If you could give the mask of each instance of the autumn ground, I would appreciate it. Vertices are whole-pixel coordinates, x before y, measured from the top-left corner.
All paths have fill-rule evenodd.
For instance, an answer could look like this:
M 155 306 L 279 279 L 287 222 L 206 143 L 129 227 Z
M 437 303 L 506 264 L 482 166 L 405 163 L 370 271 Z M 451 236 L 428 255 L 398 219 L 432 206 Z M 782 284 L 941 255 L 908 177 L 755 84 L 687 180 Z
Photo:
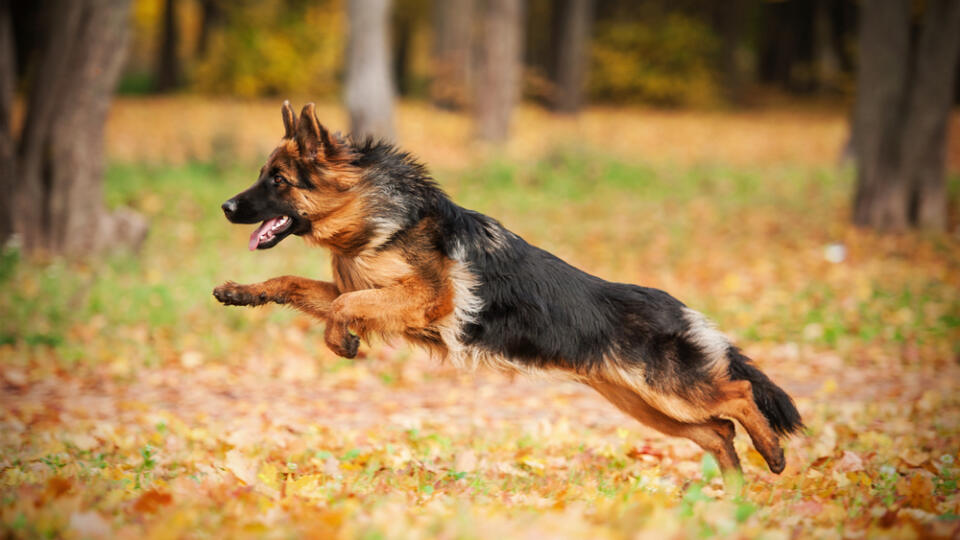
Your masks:
M 214 303 L 209 290 L 222 280 L 253 281 L 283 273 L 328 276 L 326 256 L 292 238 L 269 252 L 245 251 L 247 228 L 227 225 L 217 204 L 249 183 L 280 131 L 276 104 L 177 99 L 120 101 L 109 125 L 108 202 L 132 206 L 152 218 L 152 232 L 140 257 L 121 254 L 85 262 L 27 262 L 10 252 L 0 260 L 0 523 L 9 536 L 132 537 L 317 536 L 413 538 L 498 537 L 952 537 L 960 532 L 960 243 L 955 235 L 917 234 L 882 237 L 846 225 L 851 176 L 834 165 L 845 134 L 841 110 L 767 108 L 746 113 L 594 110 L 577 119 L 556 118 L 532 108 L 521 111 L 517 133 L 505 153 L 469 144 L 469 120 L 411 104 L 400 109 L 399 130 L 404 143 L 431 164 L 438 179 L 459 202 L 498 217 L 511 229 L 591 272 L 613 279 L 663 288 L 708 314 L 795 397 L 809 429 L 786 443 L 788 468 L 780 477 L 769 473 L 742 433 L 736 442 L 745 462 L 746 487 L 740 495 L 724 493 L 713 464 L 692 443 L 660 436 L 627 418 L 587 389 L 570 383 L 459 372 L 400 344 L 373 344 L 354 362 L 336 358 L 322 346 L 322 328 L 283 308 L 229 309 Z M 320 115 L 335 127 L 343 125 L 343 114 L 323 106 Z

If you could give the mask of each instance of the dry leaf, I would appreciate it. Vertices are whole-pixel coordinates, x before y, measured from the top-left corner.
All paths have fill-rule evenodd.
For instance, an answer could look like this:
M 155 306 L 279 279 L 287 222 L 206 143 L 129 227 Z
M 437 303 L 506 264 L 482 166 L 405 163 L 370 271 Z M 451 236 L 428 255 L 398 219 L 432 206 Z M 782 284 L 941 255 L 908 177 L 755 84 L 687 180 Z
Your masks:
M 172 503 L 172 496 L 168 493 L 155 490 L 149 490 L 140 495 L 136 500 L 133 506 L 134 510 L 139 513 L 155 513 L 160 507 L 168 505 Z

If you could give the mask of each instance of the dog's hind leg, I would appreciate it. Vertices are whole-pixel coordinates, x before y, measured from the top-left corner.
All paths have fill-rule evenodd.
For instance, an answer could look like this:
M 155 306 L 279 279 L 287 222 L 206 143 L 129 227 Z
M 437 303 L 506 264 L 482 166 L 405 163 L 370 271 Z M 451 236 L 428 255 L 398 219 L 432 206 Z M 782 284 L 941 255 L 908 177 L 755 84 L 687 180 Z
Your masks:
M 759 409 L 754 399 L 751 383 L 745 380 L 732 380 L 718 384 L 721 398 L 712 408 L 719 415 L 737 420 L 749 434 L 755 448 L 759 451 L 766 461 L 771 471 L 778 474 L 785 469 L 785 458 L 777 435 L 772 429 L 769 423 Z
M 739 473 L 741 469 L 739 460 L 733 444 L 735 430 L 732 421 L 719 418 L 712 418 L 700 423 L 685 423 L 670 417 L 650 405 L 635 391 L 620 385 L 603 381 L 588 381 L 589 385 L 620 409 L 642 423 L 665 434 L 689 439 L 714 456 L 726 478 L 732 473 Z

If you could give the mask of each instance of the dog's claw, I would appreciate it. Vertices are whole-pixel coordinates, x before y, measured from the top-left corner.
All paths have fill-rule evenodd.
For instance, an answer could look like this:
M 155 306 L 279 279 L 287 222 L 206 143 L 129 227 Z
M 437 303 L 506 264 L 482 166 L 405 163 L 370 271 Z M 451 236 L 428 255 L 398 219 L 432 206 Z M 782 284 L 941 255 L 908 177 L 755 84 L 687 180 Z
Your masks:
M 341 355 L 346 358 L 352 359 L 356 357 L 358 353 L 360 342 L 360 338 L 354 334 L 347 333 L 346 337 L 345 337 L 341 346 L 342 350 Z

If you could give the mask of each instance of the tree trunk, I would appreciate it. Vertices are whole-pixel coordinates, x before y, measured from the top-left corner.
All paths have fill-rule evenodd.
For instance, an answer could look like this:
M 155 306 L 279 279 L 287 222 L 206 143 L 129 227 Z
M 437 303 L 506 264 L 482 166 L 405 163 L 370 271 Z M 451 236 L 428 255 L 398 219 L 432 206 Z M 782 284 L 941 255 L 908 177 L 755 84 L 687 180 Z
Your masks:
M 16 177 L 16 149 L 12 121 L 12 113 L 16 73 L 11 0 L 0 0 L 0 252 L 13 232 L 12 203 L 13 187 Z
M 807 92 L 813 88 L 811 73 L 813 58 L 813 0 L 795 0 L 788 2 L 763 2 L 762 17 L 762 25 L 763 31 L 761 36 L 759 72 L 762 81 L 779 85 L 792 92 Z
M 853 217 L 855 224 L 883 229 L 904 229 L 908 223 L 907 202 L 909 191 L 899 174 L 900 158 L 899 133 L 906 101 L 907 81 L 909 73 L 909 5 L 903 0 L 867 0 L 863 6 L 859 42 L 859 68 L 857 76 L 858 93 L 855 112 L 854 140 L 858 171 Z
M 520 95 L 521 76 L 523 0 L 481 0 L 482 36 L 480 46 L 479 62 L 475 92 L 475 112 L 478 136 L 483 140 L 502 141 L 507 137 L 511 115 Z
M 14 183 L 14 211 L 13 216 L 14 230 L 20 234 L 24 248 L 28 251 L 38 251 L 48 249 L 50 239 L 48 198 L 49 194 L 49 138 L 51 129 L 62 103 L 62 99 L 68 92 L 63 83 L 72 56 L 79 52 L 74 46 L 84 47 L 88 44 L 75 44 L 81 24 L 81 17 L 85 8 L 84 2 L 61 0 L 49 4 L 43 15 L 42 27 L 46 29 L 35 58 L 34 75 L 27 100 L 26 116 L 20 136 L 17 169 L 19 180 Z
M 816 70 L 815 77 L 816 86 L 822 91 L 836 88 L 839 71 L 840 62 L 836 54 L 837 48 L 833 42 L 834 36 L 831 7 L 834 0 L 815 0 L 813 28 L 814 40 L 814 53 Z
M 395 82 L 397 94 L 404 97 L 411 92 L 410 67 L 410 61 L 412 41 L 414 32 L 414 18 L 408 13 L 397 13 L 393 22 L 393 45 L 391 49 L 393 53 L 393 78 Z
M 177 8 L 177 0 L 165 0 L 164 5 L 163 16 L 155 79 L 155 87 L 157 91 L 166 92 L 176 89 L 180 82 L 181 68 L 178 54 L 179 38 Z
M 553 106 L 556 111 L 570 113 L 576 112 L 582 107 L 593 13 L 593 0 L 562 0 L 556 8 L 561 10 L 555 71 L 555 91 Z
M 470 90 L 474 77 L 473 70 L 474 66 L 473 51 L 475 0 L 436 0 L 434 6 L 433 75 L 430 90 L 431 100 L 435 106 L 445 109 L 456 110 L 465 108 L 470 103 Z
M 196 54 L 196 58 L 203 58 L 206 56 L 209 46 L 210 37 L 214 30 L 223 24 L 224 20 L 224 14 L 218 0 L 201 0 L 201 14 L 200 29 L 197 41 Z
M 34 76 L 27 98 L 27 113 L 20 141 L 17 166 L 18 175 L 14 187 L 13 223 L 26 251 L 74 254 L 87 254 L 120 244 L 137 246 L 147 231 L 145 222 L 130 212 L 107 213 L 102 206 L 103 131 L 111 97 L 121 69 L 126 47 L 129 0 L 61 0 L 50 2 L 40 51 L 35 60 Z
M 388 28 L 390 0 L 348 0 L 348 19 L 349 23 L 347 57 L 346 100 L 351 120 L 351 130 L 356 135 L 370 135 L 389 140 L 394 138 L 393 113 L 394 86 L 391 76 L 388 45 L 389 41 Z
M 739 55 L 742 45 L 744 30 L 747 20 L 746 0 L 729 0 L 725 2 L 715 2 L 711 4 L 713 23 L 719 34 L 720 42 L 718 63 L 720 68 L 720 78 L 725 98 L 729 103 L 740 104 L 744 101 L 745 76 L 739 60 Z
M 911 187 L 911 221 L 919 227 L 943 230 L 947 225 L 947 198 L 945 174 L 946 162 L 947 130 L 958 59 L 960 55 L 960 0 L 927 0 L 922 31 L 917 48 L 912 88 L 903 135 L 902 168 Z
M 871 0 L 863 5 L 860 38 L 860 67 L 857 80 L 858 94 L 853 127 L 858 173 L 853 216 L 855 224 L 886 230 L 901 230 L 911 226 L 944 229 L 947 223 L 945 173 L 946 131 L 955 76 L 953 69 L 960 54 L 960 4 L 954 0 L 930 0 L 925 3 L 925 13 L 915 51 L 911 51 L 909 2 L 902 0 Z

